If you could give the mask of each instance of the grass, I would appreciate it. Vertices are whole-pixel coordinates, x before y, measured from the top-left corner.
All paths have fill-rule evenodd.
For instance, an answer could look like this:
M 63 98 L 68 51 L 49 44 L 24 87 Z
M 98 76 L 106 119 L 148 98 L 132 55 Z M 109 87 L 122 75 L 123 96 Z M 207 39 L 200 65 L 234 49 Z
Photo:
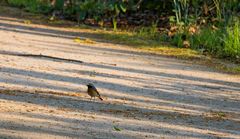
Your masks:
M 222 28 L 217 30 L 213 30 L 210 28 L 204 28 L 197 34 L 192 36 L 191 41 L 191 43 L 194 49 L 203 49 L 205 50 L 216 57 L 227 59 L 240 63 L 240 37 L 239 33 L 240 31 L 239 24 L 240 23 L 236 22 L 235 25 L 226 27 L 227 28 L 222 27 Z
M 224 43 L 225 44 L 224 51 L 225 56 L 226 56 L 238 59 L 240 60 L 240 36 L 239 32 L 240 34 L 239 22 L 235 22 L 234 26 L 232 28 L 230 27 L 227 28 L 227 35 L 225 36 Z
M 8 3 L 13 6 L 25 8 L 23 9 L 25 10 L 32 13 L 45 13 L 43 14 L 49 13 L 50 9 L 51 11 L 50 2 L 47 3 L 39 0 L 8 0 Z
M 97 29 L 92 33 L 100 37 L 105 40 L 108 40 L 109 42 L 114 43 L 126 45 L 143 51 L 152 53 L 153 54 L 160 54 L 166 56 L 170 56 L 179 58 L 184 59 L 198 59 L 202 56 L 196 51 L 191 49 L 182 48 L 178 48 L 173 46 L 168 43 L 166 43 L 161 40 L 156 40 L 145 37 L 136 33 L 137 32 L 121 31 L 108 31 L 100 29 Z
M 53 26 L 59 26 L 63 27 L 67 29 L 72 29 L 76 30 L 80 32 L 86 32 L 91 35 L 87 36 L 92 39 L 100 39 L 107 42 L 119 44 L 139 50 L 143 52 L 164 56 L 175 57 L 175 58 L 187 60 L 193 64 L 197 64 L 196 63 L 208 66 L 223 72 L 236 74 L 240 74 L 240 65 L 235 64 L 230 62 L 226 60 L 213 58 L 210 56 L 205 56 L 196 50 L 188 48 L 182 48 L 176 47 L 166 42 L 162 36 L 158 35 L 154 26 L 146 28 L 143 28 L 139 31 L 134 31 L 122 30 L 114 31 L 110 29 L 99 28 L 82 25 L 76 27 L 77 24 L 73 22 L 61 20 L 49 21 L 49 18 L 40 14 L 34 14 L 25 12 L 16 8 L 13 8 L 0 6 L 0 13 L 6 13 L 13 17 L 19 17 L 23 20 L 29 21 L 32 24 L 43 24 Z M 2 14 L 5 16 L 7 14 Z

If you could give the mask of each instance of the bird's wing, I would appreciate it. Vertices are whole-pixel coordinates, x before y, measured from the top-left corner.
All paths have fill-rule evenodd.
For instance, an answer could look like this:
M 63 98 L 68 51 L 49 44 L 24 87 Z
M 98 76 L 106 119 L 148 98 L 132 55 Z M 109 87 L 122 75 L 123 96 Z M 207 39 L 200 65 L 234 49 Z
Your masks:
M 98 95 L 99 93 L 95 86 L 91 86 L 92 91 L 93 89 Z
M 97 89 L 93 86 L 92 87 L 92 88 L 96 93 L 100 100 L 103 100 L 100 95 L 100 94 Z
M 97 92 L 98 92 L 95 86 L 91 86 L 91 88 Z
M 97 89 L 93 86 L 94 91 L 95 90 L 98 95 L 99 97 L 100 95 L 100 94 Z
M 98 95 L 99 97 L 100 95 L 97 89 L 95 90 Z

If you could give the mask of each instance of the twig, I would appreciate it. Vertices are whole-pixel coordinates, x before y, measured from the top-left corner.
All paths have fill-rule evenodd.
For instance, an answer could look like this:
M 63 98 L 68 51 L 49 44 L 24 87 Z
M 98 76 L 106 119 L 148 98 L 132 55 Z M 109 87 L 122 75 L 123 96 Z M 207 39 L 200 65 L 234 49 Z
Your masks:
M 9 55 L 17 56 L 26 57 L 32 57 L 45 58 L 58 60 L 67 61 L 80 63 L 84 63 L 84 62 L 79 60 L 69 59 L 57 57 L 45 55 L 39 54 L 25 54 L 10 52 L 0 52 L 0 54 Z

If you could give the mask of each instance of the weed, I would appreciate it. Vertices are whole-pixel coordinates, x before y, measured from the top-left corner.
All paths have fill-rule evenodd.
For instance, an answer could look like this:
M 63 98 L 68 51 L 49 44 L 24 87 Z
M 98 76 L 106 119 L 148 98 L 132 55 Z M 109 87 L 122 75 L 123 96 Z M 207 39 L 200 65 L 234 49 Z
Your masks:
M 234 26 L 232 27 L 228 27 L 227 29 L 227 33 L 224 37 L 224 46 L 223 55 L 228 57 L 235 58 L 239 60 L 240 58 L 240 36 L 239 32 L 240 34 L 239 22 L 236 22 Z
M 213 30 L 210 28 L 203 28 L 199 33 L 192 36 L 191 40 L 191 44 L 192 48 L 199 50 L 203 49 L 210 53 L 214 54 L 221 55 L 221 52 L 223 48 L 223 31 L 221 30 Z

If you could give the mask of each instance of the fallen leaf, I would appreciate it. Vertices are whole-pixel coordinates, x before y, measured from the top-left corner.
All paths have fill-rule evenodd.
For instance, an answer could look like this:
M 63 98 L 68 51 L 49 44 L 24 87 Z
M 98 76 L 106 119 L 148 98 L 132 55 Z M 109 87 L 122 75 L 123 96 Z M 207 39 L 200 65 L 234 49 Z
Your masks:
M 55 111 L 53 110 L 49 110 L 49 113 L 53 113 Z
M 77 37 L 79 38 L 75 38 L 74 41 L 74 42 L 78 43 L 82 43 L 95 44 L 96 42 L 92 40 L 87 38 L 88 39 Z
M 190 42 L 186 40 L 187 41 L 183 41 L 183 44 L 184 48 L 189 48 L 190 46 Z
M 121 131 L 121 129 L 115 126 L 114 125 L 114 130 L 119 131 Z
M 29 20 L 24 20 L 24 24 L 30 24 L 33 23 Z

